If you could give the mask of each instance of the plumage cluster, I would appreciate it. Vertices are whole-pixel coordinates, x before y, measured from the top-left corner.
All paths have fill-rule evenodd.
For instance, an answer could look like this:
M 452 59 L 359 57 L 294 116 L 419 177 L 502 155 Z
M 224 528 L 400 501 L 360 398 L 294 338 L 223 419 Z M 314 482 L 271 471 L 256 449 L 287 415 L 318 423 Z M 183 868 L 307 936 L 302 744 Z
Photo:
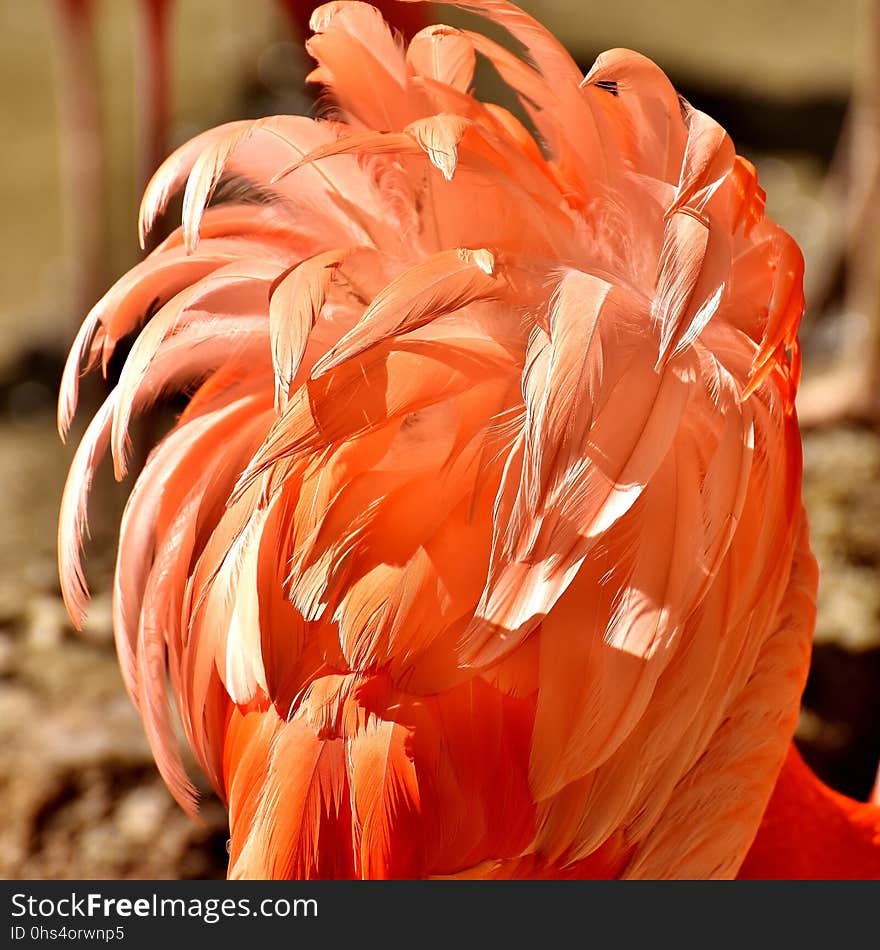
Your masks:
M 816 578 L 801 505 L 801 457 L 795 416 L 802 261 L 794 241 L 767 217 L 754 169 L 715 122 L 680 99 L 658 66 L 626 49 L 603 53 L 586 76 L 542 26 L 505 0 L 471 0 L 461 5 L 507 29 L 521 57 L 479 33 L 434 25 L 403 46 L 371 5 L 340 0 L 316 9 L 307 46 L 328 101 L 323 119 L 284 116 L 231 123 L 197 136 L 161 165 L 142 200 L 141 236 L 184 185 L 183 226 L 117 283 L 87 317 L 66 369 L 58 419 L 66 432 L 75 408 L 79 371 L 106 365 L 118 341 L 144 323 L 115 388 L 88 428 L 73 463 L 60 518 L 60 560 L 65 602 L 79 619 L 87 599 L 80 550 L 92 473 L 108 445 L 119 477 L 125 476 L 129 420 L 165 392 L 191 393 L 187 407 L 138 475 L 121 523 L 113 619 L 122 671 L 168 786 L 187 810 L 195 799 L 175 744 L 167 682 L 191 750 L 230 810 L 233 877 L 702 877 L 735 875 L 754 836 L 790 742 L 808 661 Z M 471 93 L 476 57 L 485 58 L 519 97 L 524 121 Z

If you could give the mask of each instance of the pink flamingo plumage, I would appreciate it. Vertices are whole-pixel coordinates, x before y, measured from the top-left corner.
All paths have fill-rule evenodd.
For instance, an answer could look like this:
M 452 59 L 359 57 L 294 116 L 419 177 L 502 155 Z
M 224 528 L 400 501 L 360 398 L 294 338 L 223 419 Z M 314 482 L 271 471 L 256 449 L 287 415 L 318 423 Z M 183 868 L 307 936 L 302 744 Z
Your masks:
M 79 555 L 90 483 L 99 458 L 109 446 L 118 478 L 126 475 L 129 420 L 169 389 L 191 393 L 187 408 L 137 477 L 121 526 L 113 615 L 121 670 L 170 789 L 188 811 L 196 805 L 172 732 L 166 673 L 189 746 L 231 813 L 231 877 L 727 877 L 816 871 L 813 860 L 794 861 L 802 807 L 845 843 L 842 867 L 866 876 L 877 871 L 877 812 L 825 793 L 789 750 L 810 653 L 817 576 L 801 500 L 801 453 L 794 402 L 799 376 L 802 258 L 792 239 L 767 217 L 754 169 L 712 119 L 681 100 L 658 67 L 634 51 L 610 50 L 584 76 L 550 33 L 506 0 L 473 0 L 465 5 L 503 26 L 527 51 L 523 60 L 478 33 L 438 25 L 418 32 L 406 49 L 371 5 L 340 0 L 312 14 L 314 74 L 333 101 L 332 120 L 283 117 L 231 123 L 198 136 L 167 159 L 149 184 L 141 210 L 143 237 L 175 191 L 184 187 L 183 225 L 113 287 L 88 315 L 70 356 L 58 412 L 62 433 L 71 422 L 80 370 L 106 363 L 120 339 L 138 328 L 153 300 L 161 307 L 141 331 L 115 389 L 91 422 L 73 462 L 61 510 L 59 557 L 65 601 L 78 622 L 88 596 Z M 516 92 L 535 131 L 470 92 L 476 55 L 487 58 Z M 223 180 L 235 180 L 230 201 L 211 203 Z

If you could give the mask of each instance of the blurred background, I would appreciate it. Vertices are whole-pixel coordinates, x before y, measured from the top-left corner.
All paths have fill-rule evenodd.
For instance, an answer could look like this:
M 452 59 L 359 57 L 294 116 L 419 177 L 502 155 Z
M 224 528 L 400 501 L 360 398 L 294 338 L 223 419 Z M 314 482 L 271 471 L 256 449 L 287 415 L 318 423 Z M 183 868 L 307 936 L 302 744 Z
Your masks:
M 109 593 L 117 520 L 129 485 L 116 486 L 105 472 L 92 508 L 88 574 L 95 597 L 85 631 L 73 631 L 60 600 L 55 565 L 55 522 L 63 481 L 81 425 L 64 448 L 54 431 L 54 403 L 64 357 L 84 314 L 111 282 L 139 259 L 135 216 L 141 188 L 162 155 L 197 132 L 230 119 L 313 109 L 302 37 L 308 0 L 0 0 L 0 202 L 6 222 L 0 234 L 0 824 L 0 878 L 223 877 L 226 831 L 222 807 L 207 796 L 199 826 L 180 813 L 157 776 L 136 714 L 123 690 L 113 651 Z M 585 70 L 600 50 L 621 45 L 641 50 L 660 64 L 686 98 L 725 125 L 740 151 L 755 162 L 768 196 L 768 211 L 798 239 L 807 261 L 807 311 L 802 332 L 806 371 L 799 409 L 804 433 L 806 498 L 821 575 L 814 660 L 797 739 L 812 766 L 833 786 L 859 798 L 868 795 L 880 756 L 880 146 L 880 4 L 875 0 L 732 0 L 672 0 L 648 5 L 642 0 L 533 0 L 522 4 L 561 38 Z M 412 11 L 389 0 L 384 6 L 402 27 L 412 22 Z M 456 13 L 434 7 L 429 22 L 458 22 Z M 102 395 L 98 384 L 84 394 L 88 405 Z

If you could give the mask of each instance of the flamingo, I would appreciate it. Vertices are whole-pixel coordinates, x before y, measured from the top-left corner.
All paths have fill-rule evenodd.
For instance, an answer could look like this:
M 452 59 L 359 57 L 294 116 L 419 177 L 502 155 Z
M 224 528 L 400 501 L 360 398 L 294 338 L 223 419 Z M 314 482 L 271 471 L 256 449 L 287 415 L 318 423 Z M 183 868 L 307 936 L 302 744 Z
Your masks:
M 308 47 L 329 105 L 323 119 L 282 116 L 230 123 L 200 135 L 170 155 L 149 182 L 140 211 L 142 242 L 174 193 L 184 189 L 182 224 L 94 305 L 75 340 L 63 378 L 58 417 L 62 437 L 71 425 L 80 373 L 107 363 L 120 339 L 140 330 L 115 388 L 91 421 L 73 459 L 59 518 L 59 572 L 71 618 L 81 624 L 88 597 L 81 552 L 92 475 L 108 448 L 117 478 L 127 475 L 130 422 L 165 392 L 184 392 L 188 404 L 135 480 L 121 524 L 112 613 L 121 672 L 170 792 L 190 814 L 198 805 L 173 732 L 172 701 L 193 756 L 230 812 L 230 878 L 710 878 L 880 874 L 878 811 L 824 790 L 793 751 L 792 738 L 809 661 L 817 579 L 801 497 L 801 452 L 796 413 L 803 264 L 797 244 L 767 216 L 755 171 L 716 122 L 680 98 L 658 66 L 629 49 L 604 52 L 585 76 L 550 32 L 507 0 L 460 3 L 510 34 L 522 57 L 476 31 L 431 25 L 404 44 L 373 5 L 337 0 L 313 11 Z M 472 93 L 475 58 L 486 58 L 520 99 L 522 119 Z
M 105 267 L 106 229 L 101 209 L 104 204 L 105 148 L 94 43 L 93 15 L 94 11 L 92 0 L 56 0 L 51 9 L 58 50 L 56 84 L 60 130 L 59 134 L 65 240 L 65 254 L 71 262 L 69 293 L 72 311 L 79 316 L 105 287 Z

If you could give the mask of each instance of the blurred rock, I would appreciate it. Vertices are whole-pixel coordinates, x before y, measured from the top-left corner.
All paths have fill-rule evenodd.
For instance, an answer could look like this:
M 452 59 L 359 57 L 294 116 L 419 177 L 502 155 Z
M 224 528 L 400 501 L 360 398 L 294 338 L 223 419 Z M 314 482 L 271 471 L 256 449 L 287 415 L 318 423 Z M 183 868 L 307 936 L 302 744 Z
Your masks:
M 154 785 L 132 789 L 121 801 L 115 811 L 116 826 L 127 840 L 136 845 L 144 845 L 158 834 L 173 804 L 165 790 Z
M 27 615 L 26 636 L 32 645 L 40 647 L 52 647 L 58 645 L 64 637 L 65 633 L 72 629 L 72 624 L 62 601 L 57 597 L 38 595 L 33 598 L 28 606 Z

